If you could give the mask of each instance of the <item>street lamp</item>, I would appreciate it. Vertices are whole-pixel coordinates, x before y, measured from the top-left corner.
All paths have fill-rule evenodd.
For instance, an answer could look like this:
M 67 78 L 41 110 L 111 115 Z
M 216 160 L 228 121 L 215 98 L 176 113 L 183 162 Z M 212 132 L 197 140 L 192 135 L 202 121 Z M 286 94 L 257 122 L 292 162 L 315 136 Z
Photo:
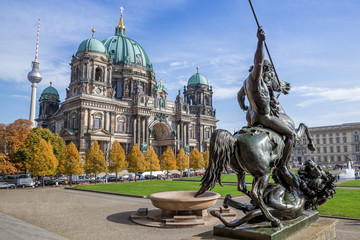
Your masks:
M 188 177 L 190 177 L 190 171 L 189 156 L 189 146 L 187 145 L 185 145 L 184 148 L 186 155 L 187 153 L 188 159 Z

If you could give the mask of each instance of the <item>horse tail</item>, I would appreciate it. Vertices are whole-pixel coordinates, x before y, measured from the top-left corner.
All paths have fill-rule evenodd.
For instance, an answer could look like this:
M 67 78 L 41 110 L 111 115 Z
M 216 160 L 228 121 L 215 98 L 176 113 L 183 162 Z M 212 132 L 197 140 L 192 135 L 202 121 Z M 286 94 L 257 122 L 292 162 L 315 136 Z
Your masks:
M 215 187 L 217 180 L 222 187 L 221 175 L 225 168 L 226 169 L 234 152 L 236 140 L 231 133 L 225 130 L 220 129 L 213 132 L 210 141 L 210 148 L 209 155 L 210 155 L 208 168 L 206 170 L 205 174 L 201 180 L 201 188 L 195 195 L 195 197 L 201 194 L 210 189 L 210 190 Z

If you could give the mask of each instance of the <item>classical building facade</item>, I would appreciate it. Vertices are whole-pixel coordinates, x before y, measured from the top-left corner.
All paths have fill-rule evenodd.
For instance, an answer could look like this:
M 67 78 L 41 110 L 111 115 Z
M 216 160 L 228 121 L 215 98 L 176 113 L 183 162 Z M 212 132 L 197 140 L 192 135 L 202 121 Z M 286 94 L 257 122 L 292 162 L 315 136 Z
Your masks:
M 312 152 L 307 149 L 307 142 L 305 135 L 293 150 L 292 158 L 292 162 L 295 166 L 302 163 L 308 159 L 312 159 L 321 164 L 333 167 L 335 165 L 342 165 L 352 160 L 354 164 L 360 165 L 360 144 L 359 140 L 360 132 L 360 123 L 349 123 L 338 125 L 317 127 L 309 128 L 311 134 L 312 134 L 316 148 L 316 152 Z
M 74 142 L 83 155 L 94 140 L 98 141 L 102 150 L 106 151 L 108 145 L 117 140 L 121 143 L 127 154 L 134 144 L 152 145 L 159 157 L 167 146 L 171 146 L 176 154 L 181 147 L 188 145 L 190 151 L 196 147 L 202 152 L 209 148 L 209 139 L 216 126 L 217 121 L 212 103 L 213 91 L 206 78 L 197 71 L 190 79 L 185 87 L 182 96 L 180 89 L 175 101 L 170 101 L 166 90 L 161 80 L 157 82 L 151 61 L 143 48 L 135 41 L 126 36 L 122 13 L 119 24 L 115 29 L 115 35 L 101 41 L 95 38 L 93 28 L 93 36 L 85 40 L 80 44 L 76 53 L 71 59 L 71 77 L 65 100 L 59 106 L 59 94 L 51 85 L 42 92 L 40 99 L 40 111 L 37 121 L 39 125 L 59 134 L 67 143 Z

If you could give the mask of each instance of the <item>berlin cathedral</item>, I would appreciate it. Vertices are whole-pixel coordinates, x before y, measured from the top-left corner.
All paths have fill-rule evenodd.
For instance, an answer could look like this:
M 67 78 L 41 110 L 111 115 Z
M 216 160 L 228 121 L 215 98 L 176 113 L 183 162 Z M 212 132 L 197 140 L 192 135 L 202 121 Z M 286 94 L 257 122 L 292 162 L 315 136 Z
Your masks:
M 74 142 L 82 156 L 96 139 L 104 153 L 114 140 L 118 140 L 128 155 L 133 145 L 146 146 L 152 146 L 159 157 L 169 145 L 176 154 L 183 147 L 188 146 L 190 151 L 197 147 L 200 152 L 208 151 L 211 133 L 216 129 L 217 122 L 212 103 L 213 90 L 205 76 L 197 72 L 189 78 L 187 86 L 184 86 L 183 94 L 179 91 L 174 102 L 167 99 L 168 94 L 161 80 L 157 82 L 152 64 L 146 52 L 139 43 L 127 37 L 123 20 L 123 13 L 115 30 L 115 35 L 101 41 L 93 36 L 81 42 L 76 53 L 71 60 L 71 75 L 64 102 L 60 103 L 58 92 L 54 87 L 50 86 L 43 90 L 39 100 L 40 107 L 37 121 L 38 125 L 60 135 L 67 144 Z

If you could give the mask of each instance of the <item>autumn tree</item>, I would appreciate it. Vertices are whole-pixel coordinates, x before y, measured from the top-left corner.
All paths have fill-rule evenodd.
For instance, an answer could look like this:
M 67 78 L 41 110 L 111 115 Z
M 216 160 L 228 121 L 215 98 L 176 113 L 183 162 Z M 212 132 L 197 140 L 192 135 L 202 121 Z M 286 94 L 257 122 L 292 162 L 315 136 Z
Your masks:
M 176 169 L 176 161 L 172 148 L 169 146 L 168 146 L 165 151 L 164 153 L 163 151 L 160 161 L 160 166 L 162 170 L 166 170 L 167 172 L 167 177 L 170 169 L 171 170 Z
M 19 119 L 8 125 L 0 124 L 0 154 L 5 155 L 7 159 L 6 161 L 10 163 L 10 165 L 15 167 L 19 170 L 25 170 L 25 166 L 24 159 L 21 154 L 21 149 L 25 146 L 26 142 L 25 141 L 30 133 L 31 127 L 31 121 L 23 119 Z
M 143 154 L 137 144 L 135 144 L 132 148 L 130 153 L 129 153 L 127 157 L 128 165 L 128 171 L 130 172 L 134 172 L 135 174 L 135 182 L 136 180 L 136 173 L 139 172 L 144 172 L 146 168 L 145 158 L 144 158 Z
M 202 169 L 204 166 L 204 161 L 203 157 L 196 147 L 190 154 L 190 167 L 194 169 Z
M 64 140 L 57 134 L 54 134 L 54 138 L 52 139 L 51 144 L 53 148 L 53 152 L 55 156 L 59 162 L 59 164 L 66 159 L 64 159 L 65 157 L 66 147 L 67 147 Z
M 43 187 L 44 185 L 44 176 L 47 175 L 54 175 L 56 172 L 58 166 L 58 162 L 54 154 L 53 155 L 53 150 L 51 144 L 43 139 L 42 138 L 38 144 L 34 146 L 33 151 L 31 155 L 31 157 L 28 163 L 29 170 L 31 171 L 33 175 L 41 176 L 43 180 Z
M 150 146 L 146 152 L 145 155 L 145 160 L 147 168 L 145 169 L 148 171 L 150 171 L 150 175 L 151 175 L 152 175 L 152 171 L 155 171 L 160 170 L 160 165 L 158 157 L 154 150 L 152 146 Z M 150 176 L 150 180 L 151 180 L 151 176 Z
M 203 155 L 204 163 L 204 167 L 206 170 L 209 164 L 209 151 L 205 151 L 204 153 L 203 151 L 202 157 Z
M 120 143 L 116 140 L 115 140 L 112 145 L 112 147 L 109 152 L 109 172 L 115 172 L 116 174 L 116 181 L 117 183 L 118 176 L 118 172 L 119 172 L 126 169 L 127 165 L 125 152 L 123 148 Z
M 64 156 L 61 162 L 59 162 L 58 171 L 64 174 L 66 174 L 70 176 L 70 187 L 72 184 L 72 175 L 79 175 L 83 174 L 84 170 L 83 167 L 83 163 L 81 159 L 81 156 L 73 142 L 71 142 L 65 149 Z
M 106 162 L 104 153 L 101 151 L 98 142 L 95 140 L 87 151 L 86 154 L 85 167 L 85 171 L 88 175 L 89 174 L 91 173 L 95 175 L 96 180 L 96 176 L 100 173 L 108 171 L 107 170 Z M 96 185 L 96 181 L 95 179 L 95 183 Z
M 8 158 L 5 154 L 1 153 L 0 154 L 0 173 L 7 175 L 9 174 L 13 174 L 18 172 L 18 170 L 15 166 L 15 164 L 14 164 L 9 161 L 8 162 Z
M 188 167 L 188 156 L 186 154 L 184 150 L 184 148 L 181 148 L 177 156 L 176 161 L 177 168 L 180 169 L 181 173 L 181 177 L 183 173 L 183 169 L 189 168 Z

